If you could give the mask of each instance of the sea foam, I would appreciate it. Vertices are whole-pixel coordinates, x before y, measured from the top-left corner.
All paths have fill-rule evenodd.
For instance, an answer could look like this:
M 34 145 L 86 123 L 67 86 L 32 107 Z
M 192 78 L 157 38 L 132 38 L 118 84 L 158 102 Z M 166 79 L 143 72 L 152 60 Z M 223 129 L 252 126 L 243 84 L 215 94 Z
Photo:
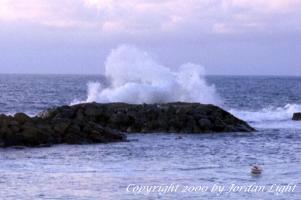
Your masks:
M 242 119 L 248 122 L 255 127 L 262 128 L 292 128 L 297 129 L 295 128 L 301 129 L 301 123 L 293 121 L 292 120 L 293 113 L 301 111 L 301 105 L 299 104 L 286 104 L 285 106 L 281 107 L 268 107 L 263 109 L 257 110 L 246 110 L 230 109 L 229 112 Z
M 165 66 L 156 61 L 150 54 L 131 45 L 122 45 L 117 48 L 112 50 L 105 63 L 105 76 L 109 81 L 109 85 L 106 86 L 100 82 L 92 82 L 88 83 L 88 96 L 85 102 L 124 102 L 137 104 L 142 103 L 160 103 L 180 101 L 189 102 L 195 102 L 219 104 L 221 102 L 216 92 L 214 85 L 209 85 L 205 79 L 205 71 L 203 66 L 191 63 L 184 64 L 176 69 L 172 69 Z

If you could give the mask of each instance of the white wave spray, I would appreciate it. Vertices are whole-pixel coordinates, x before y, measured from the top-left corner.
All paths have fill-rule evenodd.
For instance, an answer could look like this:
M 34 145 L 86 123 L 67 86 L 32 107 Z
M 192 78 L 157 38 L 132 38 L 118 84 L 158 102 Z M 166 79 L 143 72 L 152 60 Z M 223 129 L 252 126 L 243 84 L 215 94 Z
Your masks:
M 88 96 L 86 102 L 116 102 L 139 103 L 159 103 L 179 101 L 209 103 L 219 104 L 220 102 L 219 98 L 213 85 L 208 85 L 204 77 L 206 72 L 202 66 L 190 63 L 185 64 L 181 66 L 176 70 L 172 70 L 169 68 L 156 62 L 148 53 L 130 45 L 123 45 L 115 49 L 114 49 L 108 57 L 105 64 L 105 76 L 110 80 L 110 85 L 106 88 L 102 83 L 98 82 L 88 83 Z
M 291 120 L 293 115 L 293 113 L 301 111 L 301 105 L 299 104 L 288 104 L 282 107 L 270 107 L 266 108 L 256 111 L 240 110 L 234 109 L 230 109 L 229 112 L 230 112 L 236 116 L 248 122 L 252 125 L 259 128 L 292 128 L 296 129 L 296 128 L 300 129 L 301 127 L 301 123 L 297 122 Z

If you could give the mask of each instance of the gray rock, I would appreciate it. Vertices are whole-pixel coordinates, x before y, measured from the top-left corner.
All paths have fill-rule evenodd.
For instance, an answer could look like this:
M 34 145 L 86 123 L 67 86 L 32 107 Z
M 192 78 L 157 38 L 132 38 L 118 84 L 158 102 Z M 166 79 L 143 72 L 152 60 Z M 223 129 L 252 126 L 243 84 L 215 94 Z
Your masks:
M 301 121 L 301 112 L 297 112 L 299 113 L 294 113 L 292 119 L 293 120 L 297 121 Z

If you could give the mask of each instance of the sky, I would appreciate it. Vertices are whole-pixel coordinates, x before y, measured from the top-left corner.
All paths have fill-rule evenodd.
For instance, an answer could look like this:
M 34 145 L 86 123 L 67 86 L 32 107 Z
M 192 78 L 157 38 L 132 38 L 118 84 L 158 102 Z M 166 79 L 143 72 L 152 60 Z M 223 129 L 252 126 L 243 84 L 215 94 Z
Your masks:
M 173 0 L 25 0 L 0 0 L 0 73 L 69 74 L 99 74 L 104 73 L 104 63 L 111 50 L 122 44 L 131 44 L 151 53 L 156 60 L 171 68 L 190 62 L 200 64 L 205 67 L 207 74 L 232 75 L 301 75 L 301 0 Z

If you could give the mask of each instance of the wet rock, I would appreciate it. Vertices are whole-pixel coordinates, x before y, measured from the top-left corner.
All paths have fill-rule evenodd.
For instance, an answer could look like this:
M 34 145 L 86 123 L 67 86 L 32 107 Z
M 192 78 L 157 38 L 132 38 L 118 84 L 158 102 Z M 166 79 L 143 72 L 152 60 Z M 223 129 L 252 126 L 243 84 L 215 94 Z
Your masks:
M 28 121 L 32 119 L 27 115 L 23 113 L 16 113 L 14 116 L 15 119 L 18 123 L 23 124 Z
M 156 104 L 133 105 L 129 104 L 115 103 L 111 104 L 102 104 L 98 106 L 103 108 L 106 111 L 101 114 L 110 119 L 105 122 L 101 120 L 96 120 L 96 122 L 110 128 L 120 130 L 124 130 L 128 132 L 169 132 L 171 131 L 192 133 L 213 132 L 245 132 L 254 131 L 254 129 L 245 122 L 216 106 L 212 105 L 207 105 L 196 103 L 178 103 Z M 111 120 L 112 114 L 118 112 L 124 114 L 121 114 L 130 118 L 123 117 L 121 121 Z M 86 105 L 80 105 L 84 107 Z
M 49 109 L 39 114 L 35 117 L 30 117 L 22 113 L 17 113 L 14 117 L 10 116 L 0 115 L 0 146 L 45 146 L 62 143 L 75 144 L 104 143 L 126 141 L 126 136 L 118 131 L 131 133 L 136 132 L 152 133 L 151 132 L 195 133 L 218 132 L 249 132 L 255 130 L 245 122 L 216 106 L 196 103 L 185 103 L 175 102 L 177 103 L 155 104 L 147 104 L 137 105 L 122 103 L 114 103 L 100 104 L 94 103 L 80 104 L 72 106 L 65 106 Z
M 83 109 L 78 109 L 76 113 L 76 119 L 80 121 L 84 120 L 84 118 L 85 118 Z
M 57 112 L 54 108 L 50 108 L 46 110 L 39 113 L 38 113 L 37 117 L 42 119 L 46 119 L 53 118 L 56 114 Z
M 201 118 L 198 120 L 198 124 L 201 130 L 211 130 L 212 128 L 212 123 L 209 119 L 203 118 Z
M 18 126 L 19 124 L 16 120 L 12 120 L 9 122 L 9 126 Z
M 126 141 L 125 135 L 101 126 L 93 122 L 87 121 L 83 116 L 78 118 L 78 114 L 74 119 L 74 113 L 76 113 L 76 109 L 67 107 L 59 108 L 60 111 L 47 111 L 47 112 L 56 114 L 50 115 L 39 115 L 42 117 L 35 117 L 31 118 L 24 114 L 19 113 L 13 117 L 10 116 L 0 115 L 0 147 L 24 146 L 33 147 L 46 147 L 55 144 L 65 143 L 68 144 L 79 144 L 100 143 L 117 142 Z
M 85 115 L 90 117 L 94 117 L 98 115 L 99 115 L 99 111 L 100 111 L 102 110 L 98 109 L 98 104 L 96 103 L 91 103 L 87 104 L 83 106 Z
M 70 109 L 72 108 L 68 106 L 61 106 L 63 107 L 59 107 L 57 111 L 57 115 L 56 113 L 55 118 L 60 119 L 65 119 L 65 118 L 69 119 L 73 119 L 75 114 L 74 109 Z
M 60 122 L 54 124 L 53 130 L 61 134 L 64 134 L 69 126 L 70 126 L 71 123 L 68 121 L 64 121 L 64 120 Z
M 75 105 L 68 108 L 66 107 L 62 110 L 81 110 L 84 114 L 84 119 L 101 125 L 106 127 L 124 132 L 181 132 L 192 133 L 215 132 L 245 132 L 254 131 L 254 129 L 245 122 L 216 106 L 196 103 L 185 103 L 175 102 L 177 103 L 155 104 L 147 104 L 137 105 L 122 103 L 111 103 L 103 104 L 91 103 Z M 62 109 L 60 107 L 48 112 L 57 114 L 55 116 L 61 116 Z M 82 120 L 82 116 L 78 118 Z
M 89 138 L 90 139 L 93 141 L 103 141 L 105 138 L 104 137 L 100 132 L 93 130 L 91 133 L 90 131 Z
M 5 147 L 5 143 L 3 139 L 1 137 L 0 140 L 0 148 L 3 147 Z
M 4 144 L 3 146 L 5 147 L 10 146 L 15 146 L 20 144 L 23 145 L 23 143 L 18 136 L 9 129 L 7 128 L 3 129 L 0 133 L 2 134 L 3 145 Z
M 10 129 L 12 132 L 17 133 L 21 130 L 20 129 L 18 126 L 11 126 Z
M 2 126 L 8 126 L 8 124 L 11 119 L 11 117 L 9 116 L 7 116 L 3 114 L 1 114 L 0 117 L 0 122 Z
M 71 133 L 75 135 L 79 135 L 81 132 L 80 126 L 78 124 L 74 124 L 74 123 L 70 125 L 67 130 L 68 133 Z
M 70 144 L 84 144 L 88 143 L 86 139 L 82 136 L 79 134 L 73 133 L 75 132 L 68 132 L 63 139 L 63 143 Z
M 27 127 L 24 127 L 22 132 L 16 134 L 16 138 L 17 136 L 20 141 L 22 143 L 17 145 L 31 146 L 35 146 L 39 145 L 39 144 L 44 142 L 41 141 L 41 137 L 42 135 L 37 128 L 33 127 L 25 126 Z
M 292 119 L 293 120 L 297 121 L 301 121 L 301 112 L 297 113 L 294 113 Z

